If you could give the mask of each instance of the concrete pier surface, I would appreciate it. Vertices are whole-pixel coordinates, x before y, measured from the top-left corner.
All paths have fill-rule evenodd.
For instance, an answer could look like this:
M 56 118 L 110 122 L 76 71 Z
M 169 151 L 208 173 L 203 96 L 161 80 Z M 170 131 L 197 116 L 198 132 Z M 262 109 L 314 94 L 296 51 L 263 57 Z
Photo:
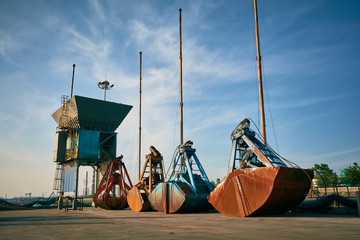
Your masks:
M 105 210 L 97 208 L 84 208 L 83 212 L 71 210 L 67 212 L 63 210 L 51 209 L 0 211 L 0 239 L 224 239 L 344 239 L 360 239 L 360 217 L 356 215 L 332 215 L 298 214 L 292 213 L 276 216 L 242 218 L 228 217 L 214 211 L 206 213 L 170 214 L 166 215 L 158 212 L 132 212 L 129 208 L 124 210 Z

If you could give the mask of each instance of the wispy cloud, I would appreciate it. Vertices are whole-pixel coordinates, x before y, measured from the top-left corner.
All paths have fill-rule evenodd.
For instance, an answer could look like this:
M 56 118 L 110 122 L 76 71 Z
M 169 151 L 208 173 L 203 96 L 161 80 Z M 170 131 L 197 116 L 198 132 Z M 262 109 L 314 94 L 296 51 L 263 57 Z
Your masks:
M 337 96 L 333 96 L 313 97 L 306 97 L 301 99 L 297 99 L 294 101 L 278 103 L 276 104 L 276 108 L 291 108 L 304 107 L 309 106 L 323 104 L 321 103 L 333 101 L 345 97 L 344 95 L 339 95 Z
M 336 157 L 341 156 L 343 156 L 347 154 L 353 153 L 360 152 L 360 148 L 349 148 L 351 149 L 346 149 L 338 151 L 330 152 L 328 153 L 315 155 L 308 157 L 303 158 L 303 159 L 308 161 L 311 160 L 311 161 L 315 160 L 324 159 Z
M 104 2 L 103 1 L 95 0 L 89 0 L 88 2 L 94 11 L 95 13 L 95 17 L 96 15 L 99 19 L 104 20 L 106 19 L 106 14 L 104 9 L 102 5 L 100 5 Z
M 351 165 L 355 162 L 359 163 L 359 158 L 355 157 L 360 152 L 360 148 L 356 147 L 355 148 L 341 149 L 337 151 L 331 151 L 327 153 L 317 154 L 312 154 L 311 156 L 301 157 L 300 156 L 297 158 L 298 162 L 304 165 L 309 168 L 313 167 L 315 163 L 324 163 L 328 164 L 330 168 L 336 170 L 334 171 L 338 172 L 347 167 Z
M 11 56 L 14 52 L 18 52 L 25 48 L 26 44 L 22 41 L 19 40 L 23 37 L 18 36 L 22 34 L 16 34 L 12 32 L 10 32 L 0 31 L 0 54 L 2 58 L 8 60 L 6 61 L 11 61 Z

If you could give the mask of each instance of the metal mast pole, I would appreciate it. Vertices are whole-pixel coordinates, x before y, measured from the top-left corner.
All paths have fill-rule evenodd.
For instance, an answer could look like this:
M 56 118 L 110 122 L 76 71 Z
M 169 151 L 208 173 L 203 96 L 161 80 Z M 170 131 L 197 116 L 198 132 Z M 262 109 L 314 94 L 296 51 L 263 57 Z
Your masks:
M 140 180 L 141 175 L 140 171 L 141 167 L 141 103 L 142 85 L 142 52 L 140 51 L 140 82 L 139 99 L 139 157 L 138 161 L 139 167 L 138 165 L 139 182 L 141 179 Z
M 183 142 L 183 100 L 182 83 L 182 41 L 181 24 L 181 13 L 182 9 L 180 7 L 179 12 L 179 22 L 180 22 L 179 26 L 180 44 L 180 58 L 179 56 L 180 62 L 180 143 L 182 146 Z
M 79 176 L 79 162 L 77 159 L 75 162 L 76 166 L 75 181 L 75 187 L 73 204 L 73 210 L 77 210 L 78 205 L 77 200 L 78 202 L 78 192 Z
M 87 196 L 88 194 L 88 171 L 86 171 L 86 175 L 85 186 L 85 190 L 84 195 Z
M 73 90 L 74 80 L 75 66 L 77 65 L 73 64 L 73 70 L 72 77 L 71 92 L 71 96 L 70 99 L 73 95 Z
M 254 0 L 254 4 L 255 22 L 256 42 L 257 46 L 257 58 L 258 72 L 259 90 L 260 106 L 261 116 L 262 134 L 263 142 L 266 146 L 266 134 L 265 115 L 264 107 L 263 92 L 262 80 L 261 61 L 260 49 L 259 36 L 258 24 L 257 5 L 257 0 Z

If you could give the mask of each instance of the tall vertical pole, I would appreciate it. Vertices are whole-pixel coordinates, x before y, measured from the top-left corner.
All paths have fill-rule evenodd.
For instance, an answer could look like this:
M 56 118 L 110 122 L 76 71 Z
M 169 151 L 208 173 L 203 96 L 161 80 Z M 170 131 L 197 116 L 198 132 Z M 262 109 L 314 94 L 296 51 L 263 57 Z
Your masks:
M 74 195 L 73 206 L 73 210 L 77 210 L 78 204 L 77 205 L 78 197 L 78 192 L 79 176 L 79 162 L 77 159 L 75 162 L 76 173 L 75 171 L 75 188 Z
M 92 184 L 92 188 L 91 195 L 94 195 L 95 193 L 95 172 L 96 172 L 94 168 L 93 171 Z
M 98 165 L 95 169 L 95 188 L 94 195 L 97 190 L 99 186 L 99 176 L 100 178 L 99 173 L 100 169 L 101 170 L 99 166 Z
M 181 22 L 181 13 L 182 9 L 180 7 L 179 12 L 179 22 L 180 22 L 179 26 L 180 44 L 180 58 L 179 56 L 180 62 L 180 143 L 182 146 L 183 142 L 183 99 L 182 82 L 182 39 Z
M 141 175 L 140 171 L 141 167 L 141 103 L 142 85 L 142 53 L 141 51 L 139 52 L 140 56 L 140 79 L 139 102 L 139 153 L 138 165 L 139 182 L 141 179 L 140 180 Z
M 87 196 L 88 194 L 88 171 L 86 171 L 86 175 L 85 186 L 85 191 L 84 195 Z
M 264 107 L 263 92 L 262 80 L 261 61 L 260 49 L 259 36 L 258 24 L 257 5 L 257 0 L 254 0 L 254 4 L 255 24 L 256 39 L 257 49 L 257 58 L 258 72 L 259 90 L 260 106 L 261 114 L 262 134 L 263 142 L 266 146 L 266 134 L 265 115 Z
M 179 32 L 180 56 L 179 55 L 180 62 L 180 145 L 183 145 L 183 100 L 182 81 L 182 40 L 181 21 L 181 14 L 182 10 L 180 7 L 179 12 Z M 184 154 L 182 155 L 181 156 L 181 169 L 183 169 L 185 164 Z M 175 165 L 173 167 L 175 170 Z
M 73 64 L 73 70 L 72 77 L 71 92 L 71 98 L 73 95 L 73 90 L 74 80 L 75 66 L 77 65 Z

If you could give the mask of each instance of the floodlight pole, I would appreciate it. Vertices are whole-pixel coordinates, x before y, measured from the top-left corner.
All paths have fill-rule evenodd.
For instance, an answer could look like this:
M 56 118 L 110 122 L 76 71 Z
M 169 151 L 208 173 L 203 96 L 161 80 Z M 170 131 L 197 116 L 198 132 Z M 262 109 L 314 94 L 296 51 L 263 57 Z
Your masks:
M 104 101 L 106 101 L 106 90 L 110 90 L 114 85 L 114 84 L 109 85 L 111 84 L 106 80 L 102 82 L 98 82 L 98 86 L 100 89 L 104 89 Z

